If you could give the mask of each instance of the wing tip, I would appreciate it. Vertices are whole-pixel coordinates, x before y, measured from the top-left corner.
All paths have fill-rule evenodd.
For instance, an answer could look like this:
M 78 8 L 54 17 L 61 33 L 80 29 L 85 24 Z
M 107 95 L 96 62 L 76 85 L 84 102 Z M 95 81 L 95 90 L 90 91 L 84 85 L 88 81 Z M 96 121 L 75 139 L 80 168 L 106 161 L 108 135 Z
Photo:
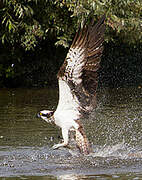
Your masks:
M 84 129 L 79 120 L 76 120 L 77 124 L 78 122 L 79 127 L 76 131 L 76 140 L 77 146 L 82 154 L 87 155 L 91 153 L 92 151 L 91 145 L 90 144 L 88 140 L 84 131 Z

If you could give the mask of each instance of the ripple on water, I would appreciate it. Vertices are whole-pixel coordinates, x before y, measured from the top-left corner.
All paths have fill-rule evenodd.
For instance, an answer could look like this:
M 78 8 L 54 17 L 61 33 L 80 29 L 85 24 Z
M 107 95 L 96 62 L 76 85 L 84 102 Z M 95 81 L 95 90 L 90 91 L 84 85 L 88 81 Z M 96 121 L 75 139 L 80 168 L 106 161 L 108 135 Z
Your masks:
M 87 156 L 81 155 L 77 150 L 73 150 L 62 148 L 59 150 L 53 150 L 47 147 L 15 147 L 17 148 L 11 147 L 0 147 L 0 177 L 17 176 L 25 175 L 26 176 L 30 176 L 35 174 L 40 176 L 51 175 L 57 176 L 62 175 L 66 172 L 82 174 L 86 175 L 87 174 L 104 174 L 102 173 L 110 174 L 114 174 L 130 172 L 141 172 L 142 166 L 142 151 L 127 150 L 126 146 L 122 143 L 111 147 L 93 147 L 94 151 L 93 153 Z
M 37 118 L 36 117 L 37 112 L 42 109 L 55 109 L 58 101 L 57 90 L 55 89 L 38 89 L 6 90 L 0 91 L 0 171 L 0 177 L 18 177 L 25 178 L 28 176 L 40 176 L 45 177 L 43 179 L 53 178 L 57 177 L 57 179 L 83 179 L 87 178 L 104 179 L 142 179 L 141 169 L 142 170 L 142 119 L 142 96 L 141 89 L 138 90 L 133 88 L 106 89 L 98 91 L 98 107 L 95 112 L 91 115 L 89 119 L 84 122 L 86 130 L 87 136 L 92 143 L 94 152 L 87 156 L 83 156 L 75 149 L 67 149 L 63 148 L 53 151 L 50 147 L 54 144 L 60 141 L 61 133 L 58 129 Z M 39 179 L 36 177 L 32 178 L 35 179 Z M 54 177 L 50 177 L 52 174 Z

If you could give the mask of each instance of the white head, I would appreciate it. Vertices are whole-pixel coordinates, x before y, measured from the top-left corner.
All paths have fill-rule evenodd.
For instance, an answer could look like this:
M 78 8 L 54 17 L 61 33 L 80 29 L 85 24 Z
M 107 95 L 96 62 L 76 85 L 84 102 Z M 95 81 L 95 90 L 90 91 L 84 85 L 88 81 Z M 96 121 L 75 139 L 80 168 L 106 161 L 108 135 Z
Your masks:
M 39 112 L 37 116 L 50 123 L 54 121 L 53 118 L 54 120 L 53 116 L 54 112 L 55 111 L 43 110 Z

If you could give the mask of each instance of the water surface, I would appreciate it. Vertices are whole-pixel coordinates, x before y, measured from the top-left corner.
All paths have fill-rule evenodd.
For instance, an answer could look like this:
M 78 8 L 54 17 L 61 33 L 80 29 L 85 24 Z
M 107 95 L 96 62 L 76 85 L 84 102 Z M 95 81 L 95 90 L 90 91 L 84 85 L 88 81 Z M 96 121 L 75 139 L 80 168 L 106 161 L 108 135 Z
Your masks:
M 140 88 L 132 88 L 104 89 L 98 90 L 98 106 L 88 119 L 83 120 L 88 138 L 92 145 L 93 149 L 93 153 L 87 156 L 84 156 L 79 153 L 74 144 L 73 135 L 71 137 L 70 148 L 63 148 L 53 151 L 52 146 L 62 140 L 60 129 L 41 120 L 36 117 L 37 112 L 43 109 L 55 109 L 58 102 L 58 89 L 0 89 L 0 179 L 4 180 L 35 179 L 47 180 L 52 179 L 96 179 L 100 180 L 105 179 L 142 179 L 142 109 L 142 89 Z

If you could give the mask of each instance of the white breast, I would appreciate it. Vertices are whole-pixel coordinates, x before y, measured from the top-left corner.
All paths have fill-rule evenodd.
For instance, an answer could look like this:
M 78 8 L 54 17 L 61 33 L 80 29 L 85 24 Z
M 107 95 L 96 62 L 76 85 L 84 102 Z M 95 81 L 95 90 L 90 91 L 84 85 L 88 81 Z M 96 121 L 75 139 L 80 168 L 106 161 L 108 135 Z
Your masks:
M 55 120 L 55 124 L 60 127 L 63 128 L 68 129 L 68 130 L 73 127 L 76 129 L 77 127 L 78 129 L 78 126 L 76 122 L 74 121 L 78 119 L 79 119 L 79 113 L 77 111 L 71 110 L 67 109 L 69 110 L 62 110 L 59 112 L 60 111 L 55 111 L 54 116 Z

